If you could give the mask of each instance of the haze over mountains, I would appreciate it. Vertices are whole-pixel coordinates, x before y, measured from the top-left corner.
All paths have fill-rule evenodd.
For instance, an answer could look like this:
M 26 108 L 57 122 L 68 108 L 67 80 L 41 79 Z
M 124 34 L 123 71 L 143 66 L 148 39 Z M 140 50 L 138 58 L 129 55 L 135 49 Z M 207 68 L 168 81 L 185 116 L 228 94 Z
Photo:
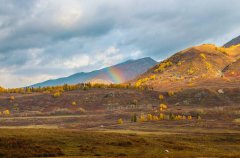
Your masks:
M 148 57 L 136 60 L 129 60 L 125 62 L 99 70 L 97 70 L 90 72 L 82 72 L 74 74 L 70 76 L 52 80 L 48 80 L 44 82 L 32 85 L 31 87 L 36 87 L 53 86 L 67 84 L 74 84 L 88 82 L 99 83 L 103 83 L 107 84 L 112 83 L 122 83 L 133 79 L 139 75 L 147 71 L 148 69 L 157 64 L 157 62 L 151 58 L 149 57 Z

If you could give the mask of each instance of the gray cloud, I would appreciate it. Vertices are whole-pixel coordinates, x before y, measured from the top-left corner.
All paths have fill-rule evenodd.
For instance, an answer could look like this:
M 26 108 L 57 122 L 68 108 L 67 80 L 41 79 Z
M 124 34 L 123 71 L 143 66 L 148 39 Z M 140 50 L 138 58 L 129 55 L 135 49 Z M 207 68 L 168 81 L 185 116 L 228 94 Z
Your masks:
M 240 34 L 239 24 L 240 10 L 240 2 L 237 0 L 231 0 L 227 1 L 221 0 L 187 0 L 183 1 L 177 0 L 135 0 L 131 1 L 127 0 L 116 1 L 108 0 L 99 1 L 93 0 L 86 1 L 72 0 L 50 0 L 46 1 L 36 0 L 0 0 L 0 12 L 0 77 L 0 85 L 7 87 L 23 86 L 32 83 L 51 78 L 68 75 L 81 71 L 89 71 L 120 62 L 128 59 L 149 56 L 157 60 L 161 60 L 180 50 L 193 45 L 204 43 L 214 43 L 221 45 L 232 38 Z

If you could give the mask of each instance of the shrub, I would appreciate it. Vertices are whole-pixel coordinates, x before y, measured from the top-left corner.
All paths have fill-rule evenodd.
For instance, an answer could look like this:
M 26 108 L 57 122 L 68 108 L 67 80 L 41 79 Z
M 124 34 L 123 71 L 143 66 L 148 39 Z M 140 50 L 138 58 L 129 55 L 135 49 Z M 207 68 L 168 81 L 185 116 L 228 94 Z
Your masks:
M 58 90 L 58 92 L 56 92 L 53 94 L 53 98 L 54 96 L 56 98 L 61 96 L 61 94 Z
M 10 98 L 8 98 L 12 101 L 16 99 L 15 98 L 14 96 L 10 96 Z
M 3 113 L 5 115 L 10 115 L 10 111 L 8 110 L 4 110 Z
M 161 120 L 165 119 L 164 118 L 164 114 L 160 113 L 159 118 Z
M 188 116 L 188 120 L 192 120 L 192 116 L 190 116 L 192 115 Z
M 147 116 L 147 120 L 151 121 L 152 119 L 153 121 L 153 115 L 152 114 L 148 114 Z
M 137 115 L 135 113 L 131 118 L 131 122 L 137 122 Z
M 163 104 L 160 104 L 159 107 L 159 111 L 164 111 L 162 110 L 167 109 L 167 105 Z
M 173 96 L 175 93 L 172 91 L 168 91 L 168 96 Z
M 122 118 L 119 118 L 117 122 L 119 124 L 123 124 L 123 122 Z
M 140 117 L 140 122 L 142 122 L 146 121 L 145 117 L 142 113 Z
M 157 72 L 162 72 L 168 67 L 172 66 L 174 64 L 170 61 L 165 61 L 161 63 L 157 66 L 159 67 L 154 70 L 155 74 Z
M 160 100 L 163 100 L 164 98 L 164 96 L 160 94 L 159 97 Z
M 154 114 L 153 119 L 155 121 L 159 120 L 158 116 L 155 116 Z

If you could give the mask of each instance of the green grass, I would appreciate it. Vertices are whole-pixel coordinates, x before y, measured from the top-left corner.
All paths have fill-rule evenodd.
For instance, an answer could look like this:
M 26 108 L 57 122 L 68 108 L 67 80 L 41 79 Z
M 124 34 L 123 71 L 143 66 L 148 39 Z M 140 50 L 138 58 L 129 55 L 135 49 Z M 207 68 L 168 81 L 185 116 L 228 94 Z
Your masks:
M 158 135 L 150 134 L 116 133 L 94 132 L 70 130 L 48 129 L 0 129 L 0 157 L 21 157 L 54 156 L 92 156 L 115 157 L 170 157 L 179 157 L 177 158 L 186 157 L 240 157 L 240 134 L 228 134 L 224 133 L 204 134 L 168 134 Z M 168 153 L 164 150 L 170 151 Z

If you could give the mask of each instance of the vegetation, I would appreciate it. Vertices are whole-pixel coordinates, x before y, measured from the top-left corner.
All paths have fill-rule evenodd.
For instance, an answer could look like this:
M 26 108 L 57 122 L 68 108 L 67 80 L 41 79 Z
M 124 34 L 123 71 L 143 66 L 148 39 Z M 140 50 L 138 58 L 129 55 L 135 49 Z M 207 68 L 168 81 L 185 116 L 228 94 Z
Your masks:
M 223 157 L 227 158 L 240 156 L 240 143 L 239 145 L 240 138 L 240 134 L 223 134 L 219 133 L 211 134 L 196 134 L 192 133 L 184 134 L 171 134 L 149 135 L 134 133 L 125 134 L 121 133 L 88 132 L 83 132 L 67 130 L 41 129 L 20 129 L 16 130 L 10 129 L 0 129 L 0 151 L 1 157 L 52 157 L 56 156 L 87 157 L 130 157 L 128 158 L 138 157 L 142 158 L 149 157 L 177 157 L 181 158 L 188 157 Z
M 136 89 L 137 88 L 141 88 L 144 83 L 151 80 L 155 80 L 156 79 L 156 75 L 151 75 L 151 76 L 143 78 L 144 79 L 139 79 L 135 84 Z
M 162 72 L 168 67 L 172 66 L 174 64 L 170 61 L 166 60 L 166 61 L 160 63 L 158 66 L 154 71 L 155 72 Z
M 56 93 L 60 92 L 61 93 L 65 91 L 82 90 L 88 90 L 91 88 L 113 88 L 128 89 L 132 89 L 139 88 L 139 86 L 128 84 L 112 84 L 90 83 L 78 83 L 80 84 L 70 85 L 66 84 L 62 86 L 54 86 L 40 87 L 34 88 L 36 87 L 17 88 L 7 89 L 0 87 L 0 93 L 31 93 L 35 92 L 50 93 Z M 153 75 L 141 81 L 145 82 L 149 80 L 153 80 L 155 79 L 155 75 Z M 14 101 L 14 96 L 12 96 L 13 98 Z
M 117 122 L 119 124 L 123 124 L 123 122 L 122 118 L 119 118 Z
M 159 96 L 160 101 L 161 100 L 165 99 L 164 98 L 164 97 L 161 93 Z

